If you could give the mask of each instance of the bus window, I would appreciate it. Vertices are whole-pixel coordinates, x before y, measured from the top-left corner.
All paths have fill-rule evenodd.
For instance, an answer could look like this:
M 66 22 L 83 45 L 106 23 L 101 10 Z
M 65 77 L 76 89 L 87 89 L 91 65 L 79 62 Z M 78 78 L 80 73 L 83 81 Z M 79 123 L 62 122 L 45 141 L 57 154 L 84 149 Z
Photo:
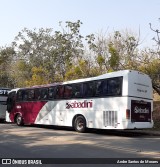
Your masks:
M 64 90 L 64 86 L 58 86 L 56 89 L 56 99 L 62 99 L 63 97 Z
M 40 89 L 41 95 L 40 99 L 42 100 L 46 100 L 48 97 L 48 88 L 42 88 L 44 89 Z
M 28 101 L 29 97 L 28 99 L 29 94 L 28 96 L 29 93 L 29 90 L 24 90 L 23 99 L 23 101 Z
M 23 101 L 24 91 L 25 90 L 20 90 L 17 92 L 17 96 L 16 100 L 19 101 Z
M 73 88 L 72 92 L 74 92 L 72 94 L 74 98 L 78 98 L 83 96 L 82 95 L 83 89 L 82 88 L 83 84 L 81 83 L 77 84 L 74 84 L 72 88 Z
M 72 96 L 72 86 L 70 85 L 65 85 L 64 96 L 64 98 L 71 98 Z
M 101 79 L 100 81 L 96 81 L 95 84 L 95 96 L 102 96 L 103 94 L 103 81 Z
M 40 89 L 35 89 L 35 100 L 40 100 L 41 96 L 40 91 Z
M 27 99 L 30 100 L 34 100 L 34 90 L 28 90 L 27 93 L 28 91 L 28 95 Z
M 83 89 L 84 97 L 93 97 L 94 95 L 95 90 L 94 83 L 95 82 L 85 82 L 83 85 Z
M 103 95 L 108 95 L 108 86 L 107 79 L 103 80 Z
M 48 94 L 49 98 L 50 99 L 54 99 L 55 93 L 55 87 L 50 87 L 49 90 L 49 96 Z
M 117 95 L 121 95 L 122 90 L 121 92 L 122 88 L 122 79 L 118 77 L 119 78 L 114 78 L 108 79 L 108 95 L 114 96 Z

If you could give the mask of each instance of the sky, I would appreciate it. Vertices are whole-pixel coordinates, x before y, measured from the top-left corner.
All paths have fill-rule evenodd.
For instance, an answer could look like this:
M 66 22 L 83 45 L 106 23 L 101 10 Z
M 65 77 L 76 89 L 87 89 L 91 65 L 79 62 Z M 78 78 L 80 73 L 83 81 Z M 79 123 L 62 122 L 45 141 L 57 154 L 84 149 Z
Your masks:
M 65 22 L 70 21 L 74 22 L 79 20 L 83 23 L 81 26 L 81 35 L 85 36 L 92 33 L 96 34 L 102 32 L 108 33 L 112 33 L 115 31 L 119 31 L 130 30 L 138 35 L 140 28 L 140 37 L 143 47 L 151 47 L 155 44 L 152 39 L 156 34 L 149 28 L 149 23 L 152 23 L 153 28 L 160 30 L 160 21 L 158 20 L 160 17 L 160 0 L 0 0 L 0 22 L 1 20 L 0 29 L 0 47 L 5 46 L 9 46 L 14 40 L 15 36 L 25 27 L 29 29 L 38 28 L 53 28 L 53 32 L 54 31 L 60 30 L 59 21 Z

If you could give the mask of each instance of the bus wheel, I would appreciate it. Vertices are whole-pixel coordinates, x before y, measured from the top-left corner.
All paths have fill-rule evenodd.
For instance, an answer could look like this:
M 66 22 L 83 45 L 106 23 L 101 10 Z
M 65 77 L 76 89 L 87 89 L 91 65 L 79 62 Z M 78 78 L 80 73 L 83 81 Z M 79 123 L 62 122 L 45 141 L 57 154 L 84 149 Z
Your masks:
M 74 124 L 74 128 L 77 132 L 81 132 L 81 133 L 85 132 L 86 128 L 86 121 L 84 117 L 82 116 L 78 116 L 75 120 Z
M 16 123 L 18 126 L 22 126 L 23 124 L 23 119 L 21 115 L 19 113 L 16 118 Z

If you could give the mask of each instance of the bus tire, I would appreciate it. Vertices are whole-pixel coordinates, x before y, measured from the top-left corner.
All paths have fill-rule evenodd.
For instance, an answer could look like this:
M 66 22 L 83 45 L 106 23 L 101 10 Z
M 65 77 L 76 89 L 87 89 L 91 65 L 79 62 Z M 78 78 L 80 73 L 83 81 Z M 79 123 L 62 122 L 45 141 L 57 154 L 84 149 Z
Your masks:
M 22 116 L 19 114 L 18 114 L 16 118 L 16 123 L 19 127 L 20 126 L 24 125 Z
M 84 117 L 83 116 L 80 116 L 76 117 L 76 118 L 74 122 L 74 129 L 78 132 L 82 133 L 85 132 L 86 128 L 86 121 Z

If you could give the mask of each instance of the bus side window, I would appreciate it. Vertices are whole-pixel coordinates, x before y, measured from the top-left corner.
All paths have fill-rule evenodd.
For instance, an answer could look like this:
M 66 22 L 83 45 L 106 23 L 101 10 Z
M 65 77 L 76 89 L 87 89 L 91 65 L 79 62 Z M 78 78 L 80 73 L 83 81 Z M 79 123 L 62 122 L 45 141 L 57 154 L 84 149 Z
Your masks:
M 68 98 L 67 99 L 72 97 L 72 86 L 70 85 L 65 85 L 64 94 L 64 98 Z
M 96 81 L 95 84 L 95 96 L 102 96 L 103 94 L 103 81 Z
M 40 96 L 41 98 L 40 93 L 40 89 L 37 89 L 36 87 L 35 92 L 35 100 L 40 100 Z
M 41 95 L 40 99 L 45 100 L 48 98 L 48 88 L 42 88 L 44 89 L 40 89 Z
M 26 101 L 28 100 L 28 90 L 24 90 L 23 100 Z
M 24 92 L 23 94 L 24 91 L 23 90 L 19 90 L 17 93 L 17 99 L 16 97 L 17 101 L 23 101 L 23 96 Z
M 108 95 L 108 80 L 106 79 L 107 80 L 103 80 L 103 95 Z
M 64 90 L 64 86 L 57 86 L 56 89 L 56 99 L 62 99 L 63 97 Z
M 83 84 L 81 83 L 77 83 L 79 84 L 73 84 L 72 87 L 72 97 L 74 98 L 78 98 L 82 97 L 83 88 Z
M 113 78 L 108 80 L 108 95 L 113 95 L 111 96 L 117 95 L 121 95 L 122 85 L 121 87 L 122 83 L 122 79 L 119 77 L 117 78 Z
M 55 87 L 50 87 L 49 90 L 49 96 L 48 94 L 49 98 L 50 99 L 54 99 L 55 95 Z
M 94 94 L 95 91 L 94 82 L 85 82 L 83 85 L 83 89 L 84 97 L 93 97 L 95 93 Z
M 28 90 L 28 95 L 27 99 L 30 100 L 34 100 L 34 96 L 35 98 L 34 94 L 34 90 Z

